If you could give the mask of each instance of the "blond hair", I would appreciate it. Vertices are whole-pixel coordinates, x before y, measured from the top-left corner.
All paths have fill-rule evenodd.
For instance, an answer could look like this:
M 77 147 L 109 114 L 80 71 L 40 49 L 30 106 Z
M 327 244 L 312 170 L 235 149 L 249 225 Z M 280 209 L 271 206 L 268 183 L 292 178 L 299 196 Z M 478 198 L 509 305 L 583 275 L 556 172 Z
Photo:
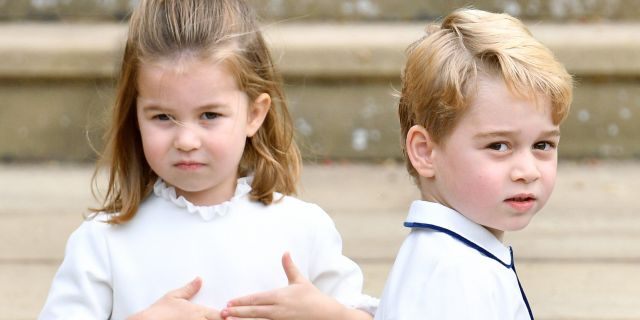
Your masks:
M 115 224 L 124 223 L 133 218 L 142 200 L 149 195 L 157 178 L 145 159 L 136 116 L 137 80 L 140 64 L 146 61 L 178 57 L 184 53 L 203 59 L 214 57 L 225 62 L 235 76 L 238 86 L 253 102 L 262 92 L 271 95 L 272 105 L 261 127 L 254 136 L 248 138 L 238 170 L 238 176 L 254 175 L 250 199 L 267 204 L 272 204 L 274 191 L 286 195 L 295 193 L 301 162 L 300 153 L 293 139 L 293 124 L 287 108 L 279 74 L 275 70 L 270 53 L 259 29 L 256 16 L 249 6 L 242 0 L 141 0 L 130 20 L 129 32 L 123 59 L 115 103 L 110 126 L 106 134 L 106 146 L 93 177 L 94 195 L 97 186 L 96 178 L 101 167 L 109 170 L 107 190 L 100 208 L 91 209 L 93 213 L 115 213 L 109 221 Z
M 524 96 L 531 97 L 541 94 L 550 98 L 552 106 L 552 119 L 555 124 L 560 124 L 568 114 L 572 97 L 572 79 L 562 64 L 556 60 L 550 50 L 536 40 L 522 22 L 506 14 L 498 14 L 466 8 L 457 10 L 445 17 L 439 25 L 431 25 L 427 27 L 425 36 L 409 46 L 407 50 L 408 57 L 402 76 L 402 86 L 398 110 L 402 135 L 402 148 L 408 171 L 415 178 L 417 173 L 408 160 L 405 144 L 408 131 L 413 125 L 422 125 L 427 131 L 435 143 L 443 143 L 464 113 L 474 97 L 479 75 L 485 74 L 502 78 L 511 91 Z

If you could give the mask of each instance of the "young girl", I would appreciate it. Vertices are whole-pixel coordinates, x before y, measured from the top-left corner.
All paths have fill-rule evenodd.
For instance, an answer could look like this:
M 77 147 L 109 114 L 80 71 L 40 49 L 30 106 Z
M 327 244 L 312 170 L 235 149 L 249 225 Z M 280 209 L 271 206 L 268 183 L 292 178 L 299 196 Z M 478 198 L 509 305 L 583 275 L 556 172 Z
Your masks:
M 108 167 L 109 179 L 103 205 L 69 237 L 64 260 L 55 277 L 40 319 L 196 319 L 220 319 L 224 317 L 260 317 L 278 319 L 295 317 L 337 319 L 370 319 L 377 301 L 361 294 L 362 273 L 356 264 L 342 255 L 340 237 L 328 215 L 318 207 L 287 196 L 294 193 L 300 164 L 299 152 L 292 138 L 293 130 L 280 84 L 269 53 L 250 8 L 241 0 L 141 0 L 131 19 L 116 102 L 103 160 L 95 172 Z M 268 299 L 245 298 L 258 291 L 268 291 L 254 296 Z

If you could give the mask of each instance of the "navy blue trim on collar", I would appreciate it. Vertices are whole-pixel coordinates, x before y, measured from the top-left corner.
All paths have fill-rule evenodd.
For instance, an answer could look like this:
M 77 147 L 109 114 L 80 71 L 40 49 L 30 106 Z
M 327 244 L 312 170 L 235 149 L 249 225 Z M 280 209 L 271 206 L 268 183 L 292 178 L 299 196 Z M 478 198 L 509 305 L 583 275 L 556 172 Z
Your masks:
M 512 248 L 510 246 L 510 250 L 512 262 L 512 268 L 516 277 L 520 291 L 522 297 L 524 301 L 531 320 L 533 320 L 534 319 L 531 307 L 521 284 L 517 273 L 514 261 Z
M 466 245 L 476 250 L 486 256 L 498 262 L 507 268 L 512 269 L 513 267 L 513 258 L 511 255 L 511 264 L 506 264 L 492 253 L 473 242 L 469 240 L 457 233 L 445 228 L 436 225 L 430 224 L 421 223 L 413 222 L 405 222 L 404 225 L 405 227 L 414 228 L 423 228 L 430 229 L 444 233 L 462 242 Z
M 531 308 L 516 271 L 512 248 L 509 247 L 511 262 L 510 264 L 506 264 L 492 253 L 457 233 L 448 229 L 436 225 L 413 222 L 405 222 L 403 226 L 410 228 L 417 228 L 430 229 L 435 231 L 444 233 L 463 243 L 469 247 L 498 262 L 506 268 L 513 270 L 520 290 L 521 295 L 527 308 L 527 310 L 531 320 L 534 319 Z

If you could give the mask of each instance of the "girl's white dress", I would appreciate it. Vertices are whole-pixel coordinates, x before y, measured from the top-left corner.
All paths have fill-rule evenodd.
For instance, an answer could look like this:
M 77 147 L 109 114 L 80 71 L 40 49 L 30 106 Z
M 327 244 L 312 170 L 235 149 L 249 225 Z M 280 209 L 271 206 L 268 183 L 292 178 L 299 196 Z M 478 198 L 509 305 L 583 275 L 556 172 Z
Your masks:
M 203 279 L 202 289 L 191 301 L 221 310 L 231 299 L 253 293 L 283 287 L 289 284 L 280 262 L 282 254 L 288 250 L 299 269 L 316 287 L 348 306 L 374 313 L 378 300 L 362 294 L 363 277 L 360 268 L 342 254 L 341 238 L 329 216 L 318 206 L 288 196 L 269 206 L 249 200 L 250 178 L 240 178 L 232 200 L 215 206 L 195 206 L 182 197 L 177 197 L 174 188 L 169 187 L 160 180 L 154 185 L 154 191 L 141 205 L 133 220 L 123 225 L 111 225 L 104 222 L 105 216 L 86 221 L 69 237 L 64 259 L 54 279 L 40 319 L 123 319 L 149 306 L 170 290 L 181 287 L 198 276 Z M 275 193 L 275 200 L 282 196 Z

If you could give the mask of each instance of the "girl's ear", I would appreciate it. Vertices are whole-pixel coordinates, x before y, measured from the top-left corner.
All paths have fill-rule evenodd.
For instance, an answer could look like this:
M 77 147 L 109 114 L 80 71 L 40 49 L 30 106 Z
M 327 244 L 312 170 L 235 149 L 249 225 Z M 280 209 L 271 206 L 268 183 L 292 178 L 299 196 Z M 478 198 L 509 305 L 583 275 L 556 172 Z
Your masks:
M 406 149 L 408 157 L 412 165 L 420 176 L 426 178 L 431 178 L 435 177 L 434 159 L 433 158 L 435 145 L 426 129 L 419 125 L 414 125 L 408 131 L 406 139 Z
M 257 97 L 249 107 L 247 118 L 247 137 L 252 137 L 258 130 L 261 126 L 271 106 L 271 100 L 270 95 L 266 93 L 262 93 Z

